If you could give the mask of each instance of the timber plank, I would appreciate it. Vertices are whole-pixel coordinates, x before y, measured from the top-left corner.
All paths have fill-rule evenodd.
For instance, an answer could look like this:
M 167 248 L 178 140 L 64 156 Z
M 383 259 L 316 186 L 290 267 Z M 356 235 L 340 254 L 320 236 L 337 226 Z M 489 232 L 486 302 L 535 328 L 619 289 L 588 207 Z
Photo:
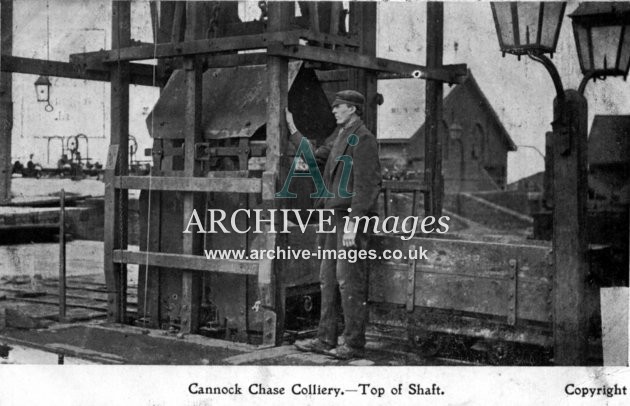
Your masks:
M 265 164 L 265 177 L 267 182 L 273 182 L 273 184 L 267 183 L 263 195 L 266 203 L 274 208 L 282 208 L 284 203 L 272 198 L 271 190 L 276 190 L 278 179 L 283 179 L 287 169 L 281 158 L 285 152 L 288 138 L 286 133 L 287 129 L 284 118 L 286 109 L 288 105 L 288 58 L 270 56 L 267 61 L 267 79 L 268 99 L 266 115 L 267 145 L 267 156 Z M 258 289 L 261 305 L 263 309 L 263 345 L 278 345 L 282 341 L 285 309 L 283 300 L 278 300 L 281 296 L 278 291 L 278 274 L 282 274 L 282 261 L 262 260 L 258 275 Z M 295 4 L 290 2 L 275 2 L 268 5 L 269 12 L 268 29 L 276 34 L 286 29 L 295 14 Z M 277 242 L 275 234 L 262 234 L 266 238 L 262 244 L 269 249 L 275 249 Z
M 112 259 L 112 253 L 114 249 L 127 249 L 128 219 L 128 191 L 113 188 L 113 179 L 115 175 L 127 175 L 128 170 L 129 138 L 129 64 L 124 61 L 111 66 L 110 73 L 111 82 L 110 103 L 111 132 L 110 147 L 105 174 L 105 206 L 104 229 L 104 270 L 109 293 L 109 300 L 108 319 L 113 322 L 124 322 L 126 307 L 125 303 L 126 297 L 127 270 L 125 264 L 114 263 Z M 131 21 L 130 3 L 123 1 L 114 1 L 112 5 L 112 48 L 121 48 L 129 45 L 131 41 L 131 35 L 130 31 Z
M 120 177 L 115 177 L 112 182 L 115 188 L 120 189 L 134 189 L 160 191 L 202 192 L 221 192 L 244 193 L 260 193 L 262 190 L 261 179 L 257 178 L 220 178 L 198 177 L 158 177 L 136 176 L 124 176 Z M 190 211 L 185 214 L 189 215 Z
M 307 36 L 307 30 L 295 30 L 284 32 L 238 36 L 207 39 L 188 40 L 184 42 L 178 42 L 129 47 L 107 51 L 101 51 L 73 54 L 69 57 L 72 62 L 79 63 L 113 63 L 120 61 L 127 61 L 165 58 L 172 57 L 182 57 L 216 53 L 228 51 L 239 51 L 266 48 L 269 42 L 278 41 L 288 44 L 298 44 L 301 37 Z
M 549 279 L 551 270 L 551 250 L 549 246 L 543 245 L 527 245 L 433 238 L 414 237 L 406 241 L 401 240 L 401 236 L 390 235 L 374 235 L 371 242 L 372 246 L 379 254 L 386 250 L 402 249 L 404 255 L 408 255 L 407 251 L 412 244 L 427 251 L 427 259 L 419 261 L 418 267 L 428 272 L 468 275 L 482 277 L 506 277 L 510 259 L 517 259 L 519 263 L 519 276 L 522 278 Z M 382 259 L 378 261 L 385 263 L 406 265 L 406 259 L 394 259 L 386 260 Z
M 109 82 L 111 78 L 109 68 L 96 66 L 92 67 L 82 66 L 67 62 L 44 60 L 6 55 L 1 55 L 2 61 L 0 68 L 1 72 L 52 76 L 72 79 Z M 162 79 L 158 77 L 154 79 L 154 66 L 145 64 L 130 64 L 130 83 L 137 85 L 150 86 L 158 86 Z
M 425 273 L 420 271 L 415 273 L 415 297 L 414 304 L 418 306 L 486 314 L 496 316 L 507 317 L 509 312 L 508 306 L 509 300 L 509 285 L 514 282 L 508 278 L 479 278 L 472 276 L 450 275 Z M 517 300 L 518 305 L 516 312 L 517 318 L 545 322 L 551 322 L 551 292 L 548 288 L 550 283 L 540 282 L 526 282 L 519 279 L 518 283 Z M 403 305 L 407 304 L 408 272 L 404 271 L 384 272 L 372 274 L 370 278 L 370 301 L 391 303 Z
M 425 71 L 424 66 L 401 62 L 383 58 L 379 58 L 365 54 L 352 52 L 334 50 L 311 46 L 303 45 L 288 45 L 277 42 L 275 43 L 269 43 L 267 47 L 269 55 L 318 62 L 330 63 L 338 65 L 375 71 L 386 72 L 393 72 L 411 75 L 415 71 Z
M 438 217 L 442 215 L 442 202 L 444 191 L 442 175 L 442 158 L 441 145 L 439 141 L 439 125 L 443 119 L 443 82 L 428 79 L 425 88 L 425 145 L 424 149 L 425 165 L 424 169 L 425 175 L 425 182 L 428 187 L 428 192 L 424 196 L 425 215 Z M 443 28 L 444 12 L 443 3 L 427 3 L 427 45 L 426 58 L 427 68 L 438 69 L 442 67 L 443 61 L 444 32 Z
M 510 293 L 516 291 L 516 318 L 550 323 L 552 316 L 552 280 L 550 272 L 549 247 L 423 238 L 413 238 L 408 242 L 427 251 L 427 259 L 418 259 L 414 281 L 415 306 L 462 311 L 504 317 L 508 317 L 509 305 L 515 297 L 510 298 Z M 372 302 L 406 305 L 409 279 L 408 264 L 405 259 L 385 261 L 381 259 L 374 262 L 371 267 L 369 297 Z M 375 236 L 373 248 L 380 253 L 387 249 L 407 249 L 396 236 Z M 516 261 L 518 272 L 517 280 L 512 278 L 510 261 Z
M 429 331 L 494 340 L 518 342 L 548 347 L 554 345 L 550 327 L 527 325 L 513 327 L 492 318 L 485 319 L 473 314 L 452 314 L 448 315 L 425 308 L 416 307 L 413 313 L 409 313 L 404 309 L 391 304 L 381 303 L 370 306 L 370 320 L 385 337 L 396 339 L 401 336 L 405 336 L 410 322 Z
M 198 176 L 201 168 L 199 162 L 195 160 L 195 146 L 202 138 L 201 120 L 202 92 L 202 76 L 203 72 L 199 58 L 193 56 L 184 60 L 185 84 L 185 103 L 186 107 L 184 121 L 184 128 L 185 139 L 184 146 L 184 176 L 188 178 Z M 199 327 L 199 316 L 201 297 L 201 289 L 202 281 L 199 273 L 184 268 L 182 275 L 181 320 L 181 332 L 186 333 L 195 333 Z M 202 195 L 191 191 L 183 194 L 183 205 L 182 226 L 186 227 L 191 213 L 202 206 Z M 182 253 L 186 255 L 193 255 L 201 253 L 203 241 L 199 233 L 187 233 L 182 236 Z M 196 14 L 187 20 L 188 28 L 201 25 L 201 16 Z M 187 3 L 188 11 L 197 10 L 203 5 Z M 194 30 L 187 29 L 187 39 L 196 39 Z
M 246 275 L 258 275 L 259 264 L 255 261 L 226 259 L 219 260 L 215 259 L 207 259 L 204 255 L 181 254 L 150 252 L 143 252 L 120 250 L 116 250 L 113 254 L 113 260 L 117 263 L 136 264 L 154 266 L 169 268 L 184 269 L 200 271 L 227 273 Z

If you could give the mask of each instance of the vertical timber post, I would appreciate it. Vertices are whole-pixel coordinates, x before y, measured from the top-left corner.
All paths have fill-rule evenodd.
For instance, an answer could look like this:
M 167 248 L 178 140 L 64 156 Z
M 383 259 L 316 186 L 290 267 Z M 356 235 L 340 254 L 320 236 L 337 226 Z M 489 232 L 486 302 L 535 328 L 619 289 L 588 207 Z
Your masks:
M 357 35 L 359 40 L 359 52 L 369 55 L 376 56 L 377 18 L 377 2 L 350 2 L 350 9 L 351 23 L 352 27 L 351 31 Z M 349 87 L 358 91 L 364 94 L 366 98 L 365 110 L 362 118 L 367 128 L 374 134 L 376 134 L 377 126 L 377 76 L 375 72 L 362 69 L 349 69 Z
M 126 249 L 127 245 L 128 223 L 128 191 L 114 188 L 113 176 L 108 177 L 105 183 L 104 251 L 104 260 L 105 276 L 108 292 L 108 321 L 120 323 L 125 322 L 127 270 L 126 265 L 113 262 L 113 251 L 119 249 Z M 129 82 L 130 78 L 129 63 L 120 61 L 113 64 L 110 70 L 111 92 L 111 135 L 110 144 L 117 147 L 116 165 L 113 175 L 117 176 L 126 176 L 128 171 L 129 101 Z M 112 49 L 130 46 L 130 1 L 112 1 Z
M 160 299 L 161 295 L 160 284 L 162 271 L 159 267 L 140 265 L 138 272 L 139 289 L 138 294 L 138 317 L 142 319 L 144 327 L 159 328 L 161 318 Z M 146 224 L 148 231 L 139 233 L 141 240 L 139 244 L 142 250 L 161 252 L 161 220 L 163 192 L 154 190 L 142 190 L 140 196 L 140 201 L 144 206 L 139 213 L 149 213 Z M 175 5 L 173 1 L 152 1 L 152 22 L 154 33 L 154 40 L 158 43 L 165 43 L 170 41 Z M 168 64 L 166 59 L 160 58 L 157 62 L 157 72 L 160 77 L 160 93 L 165 85 L 165 76 Z M 163 154 L 152 154 L 153 166 L 151 170 L 151 176 L 161 176 Z M 153 139 L 153 149 L 163 150 L 162 144 L 170 140 Z
M 564 106 L 554 105 L 553 165 L 553 198 L 554 202 L 553 217 L 554 287 L 554 360 L 556 365 L 573 366 L 586 366 L 588 345 L 587 317 L 584 305 L 584 286 L 588 272 L 587 250 L 588 244 L 586 231 L 587 211 L 587 103 L 584 97 L 574 90 L 566 90 Z M 556 125 L 566 120 L 567 127 Z
M 198 57 L 191 57 L 184 60 L 186 99 L 185 128 L 184 157 L 184 177 L 190 177 L 199 176 L 199 169 L 194 157 L 195 144 L 200 141 L 201 133 L 202 68 Z M 201 279 L 199 273 L 195 271 L 185 270 L 182 275 L 182 299 L 181 332 L 186 333 L 194 333 L 198 329 L 201 286 Z M 186 192 L 183 201 L 182 231 L 185 228 L 193 210 L 199 207 L 198 201 L 199 195 L 193 192 Z M 183 254 L 195 255 L 200 253 L 202 240 L 197 232 L 189 234 L 183 234 Z
M 200 167 L 195 158 L 195 144 L 201 141 L 202 135 L 201 125 L 203 76 L 201 58 L 197 56 L 184 58 L 186 106 L 185 114 L 184 169 L 184 176 L 188 178 L 200 176 Z M 181 327 L 181 333 L 195 333 L 199 327 L 199 310 L 201 303 L 201 292 L 202 282 L 200 273 L 196 271 L 184 270 L 182 276 Z M 191 40 L 201 37 L 201 16 L 199 12 L 204 4 L 196 2 L 186 3 L 187 10 L 186 39 Z M 183 199 L 183 207 L 182 230 L 186 228 L 187 224 L 194 209 L 201 207 L 200 193 L 186 192 Z M 202 249 L 203 239 L 198 233 L 183 234 L 183 248 L 182 253 L 188 255 L 199 255 Z
M 11 183 L 12 167 L 11 154 L 13 114 L 12 97 L 12 74 L 8 72 L 0 72 L 0 204 L 4 204 L 10 202 L 11 198 Z M 2 0 L 0 3 L 0 28 L 1 36 L 0 49 L 1 55 L 12 56 L 13 30 L 13 0 Z
M 441 156 L 439 138 L 439 126 L 442 120 L 443 100 L 443 82 L 429 79 L 426 82 L 425 98 L 426 102 L 425 113 L 426 117 L 425 126 L 425 183 L 429 191 L 425 195 L 425 215 L 440 217 L 442 212 L 443 185 Z M 443 45 L 443 25 L 444 3 L 431 1 L 427 3 L 427 38 L 426 65 L 427 69 L 438 69 L 442 67 Z
M 282 181 L 287 173 L 287 163 L 284 157 L 288 140 L 287 130 L 284 116 L 288 103 L 288 59 L 281 57 L 267 56 L 267 120 L 266 124 L 267 138 L 267 146 L 264 182 L 270 183 L 263 188 L 273 192 L 278 189 L 277 183 Z M 258 276 L 258 287 L 261 306 L 263 313 L 263 345 L 275 345 L 281 343 L 284 320 L 284 303 L 277 299 L 282 296 L 278 289 L 281 261 L 264 260 L 260 262 Z M 275 32 L 289 29 L 289 24 L 295 13 L 294 2 L 268 2 L 268 32 Z M 266 248 L 273 249 L 277 243 L 275 234 L 265 234 Z M 266 198 L 271 198 L 269 205 L 276 209 L 280 202 L 270 193 Z

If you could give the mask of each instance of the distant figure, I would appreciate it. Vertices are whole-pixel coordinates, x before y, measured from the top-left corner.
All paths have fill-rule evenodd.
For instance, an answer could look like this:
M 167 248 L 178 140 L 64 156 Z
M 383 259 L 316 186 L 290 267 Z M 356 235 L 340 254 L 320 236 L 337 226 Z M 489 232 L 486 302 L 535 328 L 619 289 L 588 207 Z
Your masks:
M 17 174 L 15 173 L 22 174 L 24 168 L 23 163 L 22 165 L 20 161 L 15 161 L 13 165 L 12 172 L 12 174 Z
M 27 163 L 26 171 L 24 173 L 23 171 L 23 176 L 28 177 L 34 177 L 39 179 L 41 176 L 42 170 L 41 165 L 37 164 L 36 165 L 33 161 L 34 154 L 30 154 L 29 159 Z
M 68 169 L 70 168 L 70 162 L 68 157 L 67 154 L 62 154 L 61 158 L 58 160 L 57 167 L 59 170 Z
M 27 163 L 27 171 L 32 172 L 36 171 L 35 170 L 35 165 L 33 162 L 33 160 L 34 154 L 30 154 L 29 159 L 29 160 Z
M 26 167 L 19 161 L 15 161 L 12 168 L 12 174 L 20 174 L 24 177 L 31 177 L 40 178 L 42 169 L 40 165 L 36 164 L 32 161 L 33 157 L 32 153 Z
M 68 158 L 67 154 L 62 154 L 61 158 L 58 160 L 57 165 L 57 172 L 60 177 L 64 177 L 67 173 L 69 176 L 71 169 L 71 164 L 69 159 Z

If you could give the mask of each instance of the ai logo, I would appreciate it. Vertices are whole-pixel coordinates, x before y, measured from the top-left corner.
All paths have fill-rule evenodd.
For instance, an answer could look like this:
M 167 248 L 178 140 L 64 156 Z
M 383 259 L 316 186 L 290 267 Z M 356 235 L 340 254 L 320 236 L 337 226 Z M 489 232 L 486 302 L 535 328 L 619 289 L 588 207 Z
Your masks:
M 297 198 L 296 194 L 289 191 L 291 180 L 295 177 L 308 177 L 312 178 L 316 188 L 316 192 L 310 194 L 310 198 L 333 198 L 336 196 L 328 190 L 318 167 L 316 159 L 310 144 L 306 138 L 302 138 L 295 155 L 293 162 L 281 191 L 275 194 L 275 198 Z M 342 171 L 336 197 L 345 198 L 349 198 L 354 196 L 354 192 L 348 192 L 348 183 L 352 169 L 352 157 L 347 155 L 341 155 L 335 159 L 342 162 Z M 351 134 L 347 139 L 347 144 L 351 146 L 357 145 L 359 140 L 357 135 Z M 308 167 L 308 172 L 299 172 L 297 171 L 301 156 Z

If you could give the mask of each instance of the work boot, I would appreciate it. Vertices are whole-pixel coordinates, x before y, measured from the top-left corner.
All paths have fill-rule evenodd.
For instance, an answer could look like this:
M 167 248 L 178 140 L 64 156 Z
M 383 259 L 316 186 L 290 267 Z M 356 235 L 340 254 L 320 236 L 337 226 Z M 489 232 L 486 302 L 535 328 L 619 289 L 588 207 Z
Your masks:
M 330 350 L 334 349 L 334 346 L 326 343 L 316 338 L 312 339 L 302 340 L 294 342 L 294 346 L 300 351 L 307 352 L 311 352 L 321 354 L 328 354 Z
M 347 360 L 359 358 L 363 358 L 365 352 L 363 348 L 353 348 L 344 344 L 342 344 L 336 348 L 332 349 L 327 354 L 337 359 L 342 360 Z

